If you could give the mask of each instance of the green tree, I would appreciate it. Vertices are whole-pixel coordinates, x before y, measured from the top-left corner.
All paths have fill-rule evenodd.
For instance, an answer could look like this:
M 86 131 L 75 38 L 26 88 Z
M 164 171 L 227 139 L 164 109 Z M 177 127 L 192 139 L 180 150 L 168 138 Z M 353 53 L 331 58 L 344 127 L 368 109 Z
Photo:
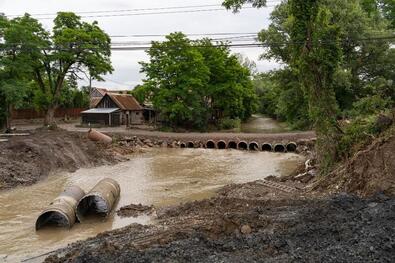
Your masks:
M 167 41 L 161 43 L 153 42 L 151 49 L 147 52 L 150 56 L 150 63 L 142 63 L 142 70 L 147 76 L 143 86 L 139 87 L 133 92 L 140 100 L 151 99 L 155 107 L 159 110 L 164 118 L 174 127 L 179 126 L 189 128 L 205 129 L 210 121 L 220 126 L 220 120 L 224 118 L 235 119 L 247 119 L 257 108 L 257 100 L 252 83 L 250 70 L 240 63 L 237 56 L 230 54 L 229 48 L 223 43 L 214 46 L 209 38 L 196 41 L 191 41 L 181 33 L 174 33 L 167 36 Z
M 97 22 L 89 23 L 81 21 L 80 17 L 73 13 L 59 12 L 54 21 L 54 26 L 52 34 L 43 29 L 42 25 L 36 20 L 28 15 L 11 20 L 12 25 L 5 30 L 4 37 L 6 45 L 16 46 L 23 59 L 23 62 L 30 72 L 39 89 L 36 94 L 37 98 L 35 100 L 42 110 L 46 111 L 45 125 L 55 125 L 54 114 L 55 109 L 61 104 L 62 92 L 65 86 L 65 77 L 72 76 L 87 71 L 94 79 L 101 80 L 101 75 L 111 72 L 112 68 L 110 60 L 110 38 L 104 31 L 99 28 Z
M 205 126 L 208 112 L 206 103 L 204 100 L 205 89 L 207 85 L 209 69 L 204 62 L 204 58 L 197 48 L 193 47 L 191 42 L 183 33 L 174 33 L 167 36 L 165 42 L 152 42 L 152 47 L 146 52 L 150 57 L 149 63 L 141 62 L 142 68 L 141 72 L 145 73 L 148 79 L 144 80 L 144 85 L 147 92 L 152 93 L 152 101 L 156 109 L 159 110 L 164 119 L 173 127 L 179 126 L 201 128 Z
M 10 45 L 4 41 L 5 39 L 7 30 L 15 25 L 10 21 L 9 21 L 4 17 L 0 15 L 0 128 L 5 122 L 6 129 L 11 129 L 11 112 L 13 107 L 17 107 L 22 104 L 25 92 L 29 84 L 27 77 L 28 71 L 20 51 L 15 45 Z M 11 35 L 12 40 L 16 35 Z

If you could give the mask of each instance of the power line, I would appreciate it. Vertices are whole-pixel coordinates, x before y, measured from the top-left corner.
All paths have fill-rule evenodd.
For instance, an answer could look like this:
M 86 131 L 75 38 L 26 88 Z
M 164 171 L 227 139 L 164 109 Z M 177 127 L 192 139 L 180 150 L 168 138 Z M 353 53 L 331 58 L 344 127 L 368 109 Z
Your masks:
M 129 12 L 144 11 L 167 10 L 178 9 L 202 8 L 209 7 L 222 7 L 222 9 L 226 9 L 221 5 L 215 4 L 206 4 L 204 5 L 200 5 L 178 6 L 161 7 L 151 8 L 146 8 L 124 9 L 108 10 L 86 11 L 78 11 L 73 13 L 78 14 L 96 14 L 115 13 Z M 34 13 L 36 14 L 31 14 L 31 16 L 55 16 L 58 14 L 56 13 Z M 281 3 L 281 0 L 268 0 L 267 3 Z M 20 17 L 24 15 L 18 15 L 14 14 L 12 15 L 7 15 L 7 17 Z
M 187 36 L 217 36 L 236 35 L 256 35 L 259 33 L 257 32 L 235 32 L 223 33 L 225 32 L 222 32 L 218 33 L 196 33 L 184 34 Z M 169 35 L 167 34 L 137 34 L 133 35 L 110 35 L 111 38 L 125 38 L 134 37 L 138 38 L 143 37 L 164 37 Z
M 211 9 L 204 9 L 190 10 L 174 11 L 156 12 L 136 13 L 121 14 L 101 15 L 93 15 L 81 16 L 81 18 L 98 18 L 119 17 L 139 16 L 152 15 L 162 15 L 173 14 L 194 13 L 206 12 L 223 11 L 229 11 L 224 8 L 215 8 Z M 45 17 L 41 18 L 37 18 L 37 20 L 48 20 L 55 19 L 52 17 Z M 256 8 L 252 7 L 246 7 L 244 9 L 250 10 Z M 272 6 L 268 6 L 266 7 L 270 7 Z

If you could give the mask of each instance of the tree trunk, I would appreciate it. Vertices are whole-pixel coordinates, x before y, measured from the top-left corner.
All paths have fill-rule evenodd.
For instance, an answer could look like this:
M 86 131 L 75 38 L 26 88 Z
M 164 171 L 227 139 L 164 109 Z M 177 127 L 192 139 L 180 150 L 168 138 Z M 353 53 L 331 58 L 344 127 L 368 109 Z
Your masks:
M 11 117 L 12 110 L 12 106 L 10 105 L 7 106 L 6 119 L 6 131 L 9 132 L 11 131 L 11 125 L 12 115 Z
M 51 106 L 47 109 L 44 121 L 44 126 L 54 127 L 58 126 L 56 124 L 55 116 L 55 112 L 56 108 L 55 106 Z

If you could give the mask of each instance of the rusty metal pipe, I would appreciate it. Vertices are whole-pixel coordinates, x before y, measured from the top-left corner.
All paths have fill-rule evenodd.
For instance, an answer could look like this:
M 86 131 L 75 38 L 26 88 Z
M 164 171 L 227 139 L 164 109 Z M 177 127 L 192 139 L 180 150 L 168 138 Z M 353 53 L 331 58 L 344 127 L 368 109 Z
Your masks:
M 93 141 L 96 141 L 108 144 L 112 143 L 112 138 L 104 134 L 93 129 L 90 129 L 88 132 L 88 138 Z
M 46 225 L 51 225 L 67 227 L 71 228 L 76 221 L 75 209 L 79 200 L 86 194 L 80 187 L 76 186 L 72 186 L 66 188 L 63 193 L 62 193 L 41 213 L 37 219 L 35 226 L 37 231 Z
M 82 198 L 78 203 L 76 210 L 76 215 L 79 221 L 82 222 L 87 214 L 93 214 L 105 217 L 108 216 L 116 204 L 119 198 L 120 194 L 120 188 L 119 184 L 115 180 L 108 178 L 102 180 L 93 187 L 91 191 Z

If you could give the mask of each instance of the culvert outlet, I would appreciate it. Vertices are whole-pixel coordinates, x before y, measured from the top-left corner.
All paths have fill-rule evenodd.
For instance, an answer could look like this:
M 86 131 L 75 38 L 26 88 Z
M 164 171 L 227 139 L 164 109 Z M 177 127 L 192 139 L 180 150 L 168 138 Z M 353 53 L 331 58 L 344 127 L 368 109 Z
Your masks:
M 180 148 L 186 148 L 186 144 L 183 142 L 180 143 Z
M 259 151 L 259 146 L 257 142 L 251 142 L 249 145 L 249 150 L 252 151 Z
M 296 152 L 297 148 L 297 144 L 295 142 L 291 142 L 287 144 L 286 147 L 287 151 L 290 152 Z
M 237 143 L 234 141 L 230 141 L 228 144 L 228 148 L 231 149 L 237 149 Z
M 242 141 L 238 143 L 238 149 L 243 150 L 247 150 L 248 149 L 248 145 L 247 142 Z
M 269 151 L 269 152 L 273 151 L 273 146 L 272 145 L 268 143 L 264 143 L 262 146 L 262 151 Z
M 286 147 L 282 144 L 276 144 L 274 147 L 274 151 L 277 152 L 286 152 Z
M 194 148 L 195 146 L 196 145 L 192 142 L 188 142 L 187 144 L 187 148 Z
M 75 211 L 78 201 L 86 194 L 80 187 L 76 186 L 72 186 L 66 188 L 63 193 L 62 193 L 54 200 L 51 203 L 39 216 L 36 221 L 35 227 L 37 231 L 38 230 L 45 226 L 51 226 L 66 227 L 71 228 L 77 220 Z
M 96 215 L 104 217 L 108 216 L 114 207 L 119 198 L 120 194 L 120 186 L 115 180 L 108 178 L 102 180 L 94 186 L 92 190 L 81 199 L 78 204 L 76 210 L 76 216 L 81 223 L 87 215 Z
M 215 149 L 215 145 L 214 141 L 210 140 L 206 142 L 206 148 L 211 149 Z
M 220 149 L 226 149 L 227 147 L 226 143 L 224 142 L 226 141 L 222 141 L 222 140 L 217 143 L 217 148 Z

